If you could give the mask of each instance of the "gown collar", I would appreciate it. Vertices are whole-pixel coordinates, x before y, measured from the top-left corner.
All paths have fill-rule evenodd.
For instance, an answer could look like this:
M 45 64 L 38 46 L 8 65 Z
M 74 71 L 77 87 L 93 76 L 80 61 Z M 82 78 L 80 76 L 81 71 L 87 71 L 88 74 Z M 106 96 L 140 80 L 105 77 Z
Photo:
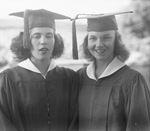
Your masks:
M 39 73 L 43 76 L 36 66 L 32 63 L 30 59 L 29 58 L 19 63 L 18 66 L 19 66 L 26 69 L 31 71 L 34 72 Z M 56 63 L 55 63 L 54 59 L 52 59 L 47 72 L 46 74 L 51 70 L 55 68 L 56 67 Z M 45 77 L 45 76 L 44 75 L 44 77 Z
M 104 71 L 101 76 L 100 75 L 98 79 L 109 76 L 110 75 L 114 73 L 124 66 L 125 66 L 125 62 L 124 64 L 119 58 L 115 57 L 109 64 Z M 95 66 L 93 61 L 91 64 L 89 64 L 86 70 L 86 72 L 89 78 L 96 80 L 97 80 L 95 76 Z

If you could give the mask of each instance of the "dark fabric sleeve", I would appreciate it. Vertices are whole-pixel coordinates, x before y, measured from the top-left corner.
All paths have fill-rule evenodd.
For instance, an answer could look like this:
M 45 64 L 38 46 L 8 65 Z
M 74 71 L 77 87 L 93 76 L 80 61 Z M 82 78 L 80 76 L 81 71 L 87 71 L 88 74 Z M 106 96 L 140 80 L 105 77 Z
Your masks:
M 17 124 L 19 128 L 18 129 L 20 129 L 20 131 L 24 131 L 21 128 L 21 122 L 17 116 L 17 114 L 18 114 L 15 106 L 14 97 L 15 97 L 13 93 L 13 86 L 14 86 L 13 82 L 9 79 L 8 74 L 2 73 L 0 75 L 0 131 L 19 131 L 17 130 L 17 126 L 14 125 Z
M 72 107 L 74 108 L 73 111 L 75 113 L 71 114 L 74 116 L 72 120 L 71 125 L 69 129 L 69 131 L 78 131 L 79 129 L 79 105 L 78 101 L 80 89 L 80 85 L 82 81 L 82 76 L 86 69 L 87 68 L 82 68 L 84 69 L 80 68 L 82 69 L 77 70 L 73 78 L 73 83 L 72 81 L 73 86 L 73 90 L 72 92 L 74 97 L 72 97 L 74 102 L 72 102 Z
M 70 96 L 69 98 L 70 103 L 69 106 L 70 104 L 69 123 L 69 127 L 68 131 L 78 131 L 78 90 L 79 80 L 77 74 L 74 72 L 72 72 L 70 77 L 69 78 L 70 91 L 69 96 Z
M 143 76 L 141 74 L 137 74 L 132 81 L 127 94 L 128 94 L 128 96 L 126 100 L 126 110 L 125 108 L 127 122 L 126 131 L 150 131 L 150 91 Z

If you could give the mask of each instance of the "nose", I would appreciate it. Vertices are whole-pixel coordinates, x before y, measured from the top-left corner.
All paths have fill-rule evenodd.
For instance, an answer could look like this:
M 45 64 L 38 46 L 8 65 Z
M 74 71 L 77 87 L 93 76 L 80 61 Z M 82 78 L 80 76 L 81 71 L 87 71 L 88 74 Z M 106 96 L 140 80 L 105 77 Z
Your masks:
M 41 44 L 47 44 L 47 40 L 45 36 L 41 36 L 40 41 Z
M 96 47 L 98 47 L 102 46 L 102 40 L 99 38 L 98 38 L 96 43 Z

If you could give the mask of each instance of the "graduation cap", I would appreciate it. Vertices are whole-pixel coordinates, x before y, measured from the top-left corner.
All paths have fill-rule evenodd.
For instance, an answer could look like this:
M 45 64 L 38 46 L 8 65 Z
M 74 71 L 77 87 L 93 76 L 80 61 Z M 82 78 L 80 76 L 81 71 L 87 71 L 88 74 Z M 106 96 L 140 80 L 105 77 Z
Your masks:
M 73 19 L 72 26 L 72 39 L 74 48 L 77 52 L 77 46 L 76 31 L 76 27 L 75 23 L 76 19 L 87 19 L 87 31 L 93 31 L 100 32 L 110 30 L 118 30 L 117 22 L 115 16 L 116 15 L 128 13 L 133 13 L 132 11 L 128 11 L 126 12 L 119 12 L 115 13 L 99 14 L 81 14 L 75 15 L 77 16 Z M 76 59 L 78 59 L 78 56 L 76 56 Z
M 53 29 L 54 31 L 55 29 L 55 20 L 71 19 L 70 17 L 56 13 L 49 11 L 44 9 L 32 10 L 27 9 L 27 10 L 21 12 L 17 12 L 9 14 L 10 15 L 19 17 L 24 18 L 24 31 L 23 44 L 25 48 L 27 48 L 29 44 L 28 43 L 30 40 L 29 30 L 35 27 L 49 27 Z

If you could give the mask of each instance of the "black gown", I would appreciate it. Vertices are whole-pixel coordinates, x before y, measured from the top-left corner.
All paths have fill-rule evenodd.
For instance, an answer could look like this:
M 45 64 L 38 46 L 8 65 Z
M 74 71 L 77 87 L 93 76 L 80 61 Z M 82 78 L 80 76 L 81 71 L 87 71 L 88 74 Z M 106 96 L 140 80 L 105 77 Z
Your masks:
M 74 71 L 61 67 L 56 66 L 56 67 L 48 72 L 45 79 L 42 75 L 31 71 L 26 69 L 19 66 L 3 71 L 0 75 L 0 131 L 67 131 L 73 120 L 76 112 L 77 106 L 77 101 L 78 87 L 77 89 L 78 79 Z
M 79 125 L 80 131 L 150 131 L 150 92 L 144 79 L 142 75 L 136 71 L 130 68 L 129 66 L 125 65 L 117 71 L 110 75 L 106 77 L 101 78 L 97 80 L 91 79 L 88 76 L 86 72 L 86 67 L 82 68 L 78 72 L 81 81 L 80 83 L 79 106 Z

